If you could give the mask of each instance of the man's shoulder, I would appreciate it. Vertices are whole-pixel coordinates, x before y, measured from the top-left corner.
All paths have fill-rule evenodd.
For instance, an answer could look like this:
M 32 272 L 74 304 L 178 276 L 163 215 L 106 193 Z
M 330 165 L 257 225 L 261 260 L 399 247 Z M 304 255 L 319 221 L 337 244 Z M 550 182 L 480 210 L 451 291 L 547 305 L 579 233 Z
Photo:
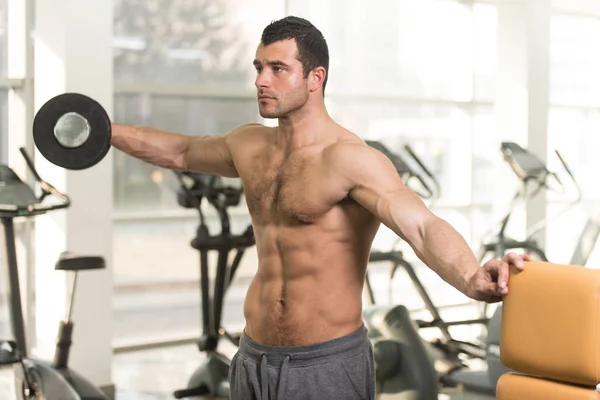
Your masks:
M 237 137 L 241 137 L 249 135 L 249 134 L 264 133 L 271 131 L 273 128 L 264 125 L 259 123 L 247 123 L 238 126 L 234 128 L 229 132 L 228 131 L 228 136 Z
M 364 140 L 355 135 L 353 136 L 347 136 L 341 138 L 331 145 L 328 148 L 326 152 L 327 158 L 336 163 L 359 162 L 365 157 L 369 158 L 377 155 L 375 150 Z
M 252 122 L 250 123 L 246 123 L 239 126 L 238 125 L 238 130 L 243 131 L 258 131 L 256 130 L 263 131 L 268 130 L 272 129 L 272 128 L 260 123 L 256 122 Z
M 374 178 L 374 176 L 387 170 L 386 166 L 390 161 L 383 153 L 370 145 L 367 141 L 357 137 L 341 140 L 330 146 L 327 152 L 327 164 L 331 166 L 333 170 L 344 176 L 353 182 Z
M 246 143 L 244 142 L 251 141 L 256 142 L 257 137 L 266 137 L 273 131 L 273 127 L 268 127 L 262 124 L 258 123 L 249 123 L 240 125 L 233 129 L 228 132 L 226 136 L 228 144 L 233 145 L 238 144 L 241 142 Z

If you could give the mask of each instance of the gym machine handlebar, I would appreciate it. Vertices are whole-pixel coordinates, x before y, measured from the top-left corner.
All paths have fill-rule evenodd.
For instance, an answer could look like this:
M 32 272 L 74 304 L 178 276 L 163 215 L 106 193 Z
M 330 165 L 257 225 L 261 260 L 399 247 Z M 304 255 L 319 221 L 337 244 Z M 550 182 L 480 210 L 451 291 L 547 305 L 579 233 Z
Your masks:
M 565 193 L 566 189 L 564 184 L 561 180 L 556 172 L 550 171 L 546 165 L 534 154 L 513 142 L 501 142 L 501 149 L 504 159 L 511 167 L 516 176 L 525 184 L 533 180 L 539 185 L 538 189 L 545 188 L 560 194 Z M 553 151 L 569 176 L 577 191 L 577 199 L 581 199 L 581 190 L 571 170 L 558 150 Z M 553 178 L 561 189 L 560 191 L 556 188 L 549 184 L 549 176 Z
M 13 199 L 19 199 L 19 202 L 11 201 L 0 201 L 0 216 L 14 217 L 23 216 L 31 216 L 69 207 L 71 203 L 70 197 L 59 191 L 53 186 L 41 178 L 25 148 L 19 149 L 26 162 L 29 169 L 33 176 L 39 184 L 42 192 L 38 198 L 26 185 L 20 185 L 17 183 L 22 183 L 20 178 L 7 166 L 1 166 L 0 174 L 4 175 L 3 180 L 16 183 L 8 188 L 2 195 Z M 61 202 L 57 204 L 44 204 L 42 203 L 49 194 L 55 197 Z
M 530 227 L 526 233 L 526 240 L 518 240 L 506 237 L 505 233 L 515 208 L 519 202 L 523 202 L 536 195 L 544 188 L 559 194 L 564 194 L 568 191 L 565 183 L 560 179 L 558 173 L 550 170 L 536 155 L 513 142 L 502 142 L 500 149 L 504 159 L 509 165 L 522 184 L 522 189 L 516 191 L 508 211 L 504 217 L 500 220 L 499 227 L 492 240 L 484 241 L 479 252 L 479 258 L 481 262 L 489 255 L 497 258 L 502 257 L 507 250 L 516 249 L 522 249 L 533 254 L 543 261 L 548 261 L 545 252 L 537 244 L 532 236 L 547 225 L 549 221 L 556 218 L 566 212 L 580 202 L 582 197 L 581 189 L 571 169 L 559 151 L 555 149 L 555 154 L 572 182 L 576 192 L 575 199 L 555 215 L 543 219 Z M 528 184 L 536 184 L 534 191 L 528 192 Z M 555 185 L 549 184 L 551 180 L 557 183 Z M 483 236 L 488 236 L 492 231 Z
M 406 152 L 423 172 L 421 173 L 411 167 L 405 158 L 399 153 L 393 152 L 385 145 L 381 141 L 367 140 L 366 143 L 382 153 L 392 162 L 403 182 L 407 185 L 418 195 L 424 199 L 434 199 L 438 197 L 440 193 L 440 187 L 439 183 L 435 177 L 409 145 L 403 147 Z M 420 188 L 415 187 L 410 184 L 415 179 L 419 184 Z M 422 174 L 426 175 L 427 179 Z

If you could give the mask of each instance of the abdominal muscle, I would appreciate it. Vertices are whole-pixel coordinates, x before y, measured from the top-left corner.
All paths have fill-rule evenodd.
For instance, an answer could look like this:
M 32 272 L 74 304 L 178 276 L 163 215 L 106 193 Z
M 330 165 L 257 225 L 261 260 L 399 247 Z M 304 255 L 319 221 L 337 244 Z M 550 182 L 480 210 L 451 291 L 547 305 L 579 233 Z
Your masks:
M 297 227 L 293 234 L 294 240 L 286 239 L 281 231 L 265 229 L 255 229 L 257 240 L 259 265 L 258 270 L 249 287 L 244 306 L 244 313 L 246 320 L 245 332 L 252 340 L 265 345 L 277 346 L 308 345 L 323 342 L 355 332 L 362 324 L 362 293 L 366 263 L 365 257 L 357 252 L 357 247 L 347 242 L 336 241 L 313 232 L 308 226 L 305 232 L 297 232 Z

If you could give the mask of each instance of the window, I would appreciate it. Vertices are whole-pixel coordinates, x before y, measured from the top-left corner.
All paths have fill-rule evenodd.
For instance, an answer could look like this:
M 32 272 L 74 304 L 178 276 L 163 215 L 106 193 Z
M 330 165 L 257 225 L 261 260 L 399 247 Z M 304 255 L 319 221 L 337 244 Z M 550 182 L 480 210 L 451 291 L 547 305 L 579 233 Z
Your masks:
M 253 74 L 251 63 L 263 27 L 270 21 L 283 15 L 284 1 L 257 0 L 242 2 L 226 0 L 173 2 L 168 0 L 158 0 L 151 3 L 127 0 L 115 0 L 114 27 L 114 52 L 115 82 L 120 83 L 140 83 L 194 85 L 205 85 L 224 90 L 228 87 L 251 87 Z
M 420 102 L 395 102 L 391 100 L 375 100 L 343 99 L 329 100 L 329 109 L 332 116 L 341 124 L 365 138 L 380 140 L 387 144 L 392 150 L 401 151 L 403 144 L 409 144 L 430 168 L 439 181 L 441 188 L 440 205 L 467 205 L 470 201 L 470 159 L 461 157 L 462 154 L 471 152 L 471 119 L 468 110 L 458 105 L 440 103 L 436 104 Z M 463 176 L 464 180 L 458 181 L 453 176 Z
M 151 4 L 128 0 L 115 0 L 114 22 L 115 118 L 118 122 L 146 125 L 176 132 L 214 135 L 223 134 L 240 123 L 259 121 L 255 98 L 248 89 L 252 87 L 255 72 L 252 66 L 253 55 L 263 28 L 269 21 L 283 16 L 284 2 L 257 0 L 242 3 L 226 0 L 210 1 L 195 0 L 182 3 L 167 1 L 156 1 Z M 171 174 L 117 152 L 114 159 L 115 207 L 117 212 L 163 212 L 178 209 L 172 194 L 174 180 Z
M 228 0 L 175 2 L 164 0 L 149 2 L 114 0 L 115 9 L 114 20 L 115 121 L 198 135 L 220 135 L 243 123 L 260 121 L 253 89 L 254 70 L 252 61 L 262 30 L 267 23 L 284 15 L 285 1 L 256 0 L 241 2 Z M 177 204 L 177 181 L 173 172 L 155 167 L 117 151 L 114 155 L 114 199 L 115 205 L 114 238 L 115 329 L 113 338 L 116 345 L 184 336 L 197 337 L 200 331 L 199 259 L 198 252 L 189 246 L 198 226 L 198 217 L 190 210 L 184 209 Z M 223 318 L 227 327 L 231 327 L 232 321 L 241 321 L 243 293 L 229 295 Z M 249 221 L 242 205 L 232 212 L 232 231 L 243 231 Z M 243 258 L 237 278 L 243 281 L 244 271 L 253 271 L 257 266 L 251 249 Z M 217 228 L 215 218 L 207 218 L 212 230 Z
M 114 258 L 116 267 L 114 271 L 116 324 L 114 336 L 116 343 L 122 343 L 183 335 L 198 336 L 200 327 L 199 284 L 199 255 L 189 244 L 196 231 L 198 220 L 196 214 L 179 206 L 177 202 L 178 181 L 172 171 L 155 167 L 116 151 L 114 185 L 116 218 L 114 224 Z M 203 134 L 213 134 L 226 131 L 241 123 L 256 120 L 255 101 L 242 99 L 217 100 L 166 96 L 126 95 L 117 95 L 116 108 L 120 120 L 180 132 Z M 237 233 L 245 228 L 246 215 L 239 215 L 232 220 L 232 229 Z M 148 113 L 144 117 L 139 114 L 140 104 L 146 104 Z M 244 258 L 245 263 L 255 264 L 255 257 L 249 255 Z M 212 229 L 217 229 L 216 220 L 211 218 Z M 240 271 L 253 267 L 241 265 Z M 171 308 L 175 302 L 181 302 L 176 307 Z
M 490 101 L 494 99 L 494 90 L 498 56 L 497 41 L 498 15 L 496 6 L 491 4 L 475 3 L 473 6 L 473 12 L 474 66 L 474 92 L 473 97 L 478 100 L 485 100 Z
M 408 142 L 439 178 L 443 193 L 436 209 L 470 239 L 474 241 L 473 223 L 477 220 L 468 209 L 472 201 L 490 202 L 490 181 L 479 187 L 475 182 L 485 182 L 486 169 L 496 166 L 498 136 L 493 133 L 493 93 L 496 52 L 496 6 L 448 0 L 378 0 L 367 3 L 360 0 L 348 0 L 342 8 L 337 1 L 257 0 L 243 3 L 225 0 L 184 2 L 115 0 L 115 120 L 192 134 L 221 134 L 241 123 L 260 120 L 252 90 L 254 72 L 251 62 L 261 30 L 269 21 L 285 16 L 285 8 L 309 11 L 295 14 L 309 19 L 323 32 L 329 44 L 331 59 L 326 98 L 330 113 L 340 123 L 364 137 L 381 139 L 395 149 Z M 198 253 L 189 246 L 198 222 L 195 215 L 177 206 L 175 174 L 136 160 L 117 151 L 114 155 L 115 242 L 115 343 L 199 334 Z M 243 287 L 227 299 L 224 313 L 225 325 L 242 320 Z M 254 248 L 245 257 L 236 279 L 243 285 L 256 269 Z M 234 220 L 239 231 L 250 221 L 243 205 L 236 210 Z M 472 162 L 472 153 L 481 157 Z
M 558 150 L 572 172 L 582 192 L 583 201 L 559 217 L 551 220 L 548 227 L 547 241 L 548 256 L 561 262 L 569 262 L 570 258 L 585 224 L 589 218 L 599 213 L 600 209 L 597 205 L 600 198 L 600 189 L 597 184 L 600 167 L 600 161 L 597 156 L 597 150 L 600 146 L 600 110 L 580 109 L 554 107 L 550 109 L 549 124 L 549 151 L 547 156 L 549 168 L 558 173 L 564 185 L 564 193 L 549 193 L 547 210 L 548 216 L 554 216 L 566 208 L 576 197 L 576 190 L 553 150 Z
M 306 16 L 322 29 L 330 45 L 331 63 L 327 102 L 331 113 L 341 123 L 365 138 L 383 138 L 388 144 L 397 147 L 404 143 L 410 144 L 432 168 L 441 184 L 441 197 L 435 207 L 466 207 L 475 202 L 479 209 L 462 214 L 464 219 L 457 223 L 464 235 L 471 238 L 473 245 L 478 245 L 481 221 L 490 219 L 493 206 L 497 200 L 490 189 L 495 185 L 489 174 L 502 162 L 499 152 L 500 137 L 496 131 L 493 105 L 497 52 L 497 8 L 494 4 L 468 3 L 446 0 L 381 0 L 370 2 L 368 7 L 357 0 L 340 9 L 334 1 L 321 2 L 317 12 Z
M 346 121 L 360 134 L 365 134 L 363 120 L 375 129 L 396 124 L 396 129 L 417 140 L 419 134 L 410 131 L 421 121 L 436 131 L 435 135 L 445 135 L 466 152 L 471 151 L 471 110 L 453 102 L 469 103 L 492 98 L 496 47 L 496 7 L 488 4 L 471 5 L 449 0 L 430 0 L 419 2 L 413 0 L 391 1 L 379 0 L 365 7 L 363 2 L 354 1 L 342 8 L 332 1 L 318 3 L 318 11 L 305 16 L 323 31 L 330 47 L 331 59 L 327 98 L 332 107 L 342 107 L 350 101 L 353 105 L 352 115 L 343 109 L 335 114 L 338 119 Z M 239 123 L 260 120 L 252 97 L 245 97 L 240 90 L 251 84 L 252 68 L 243 67 L 237 78 L 225 77 L 222 84 L 218 75 L 222 69 L 190 59 L 169 59 L 167 45 L 175 40 L 162 40 L 146 31 L 147 20 L 133 17 L 151 12 L 146 7 L 126 0 L 117 0 L 115 15 L 115 43 L 116 119 L 121 122 L 147 125 L 195 134 L 221 134 Z M 173 209 L 174 205 L 163 190 L 169 183 L 158 170 L 117 152 L 115 159 L 115 200 L 117 211 L 136 209 L 157 212 Z M 255 28 L 255 34 L 245 36 L 256 38 L 265 23 L 280 15 L 272 11 L 254 20 L 261 12 L 256 5 L 251 11 L 236 6 L 236 18 L 225 0 L 212 3 L 199 2 L 193 13 L 219 12 L 232 18 L 216 20 L 229 30 L 242 26 Z M 372 117 L 372 105 L 385 103 L 389 99 L 386 111 L 400 100 L 404 100 L 404 116 L 393 119 L 387 116 Z M 159 96 L 157 86 L 169 88 L 166 92 L 177 92 L 177 83 L 208 89 L 211 99 L 201 94 Z M 444 108 L 452 124 L 445 133 L 441 122 L 428 121 L 428 113 Z M 447 189 L 454 190 L 453 201 L 463 204 L 470 201 L 470 190 Z M 188 46 L 196 48 L 205 46 L 200 28 L 194 28 L 188 34 L 197 40 Z M 135 36 L 144 44 L 125 48 L 121 41 Z M 228 51 L 236 47 L 236 43 L 223 40 L 220 45 Z M 155 25 L 177 25 L 157 17 Z M 183 18 L 174 2 L 170 14 Z M 467 162 L 461 175 L 470 176 L 470 166 Z M 369 29 L 356 30 L 356 24 L 364 22 Z M 237 58 L 250 60 L 252 55 L 247 53 Z M 201 71 L 201 79 L 189 71 Z M 417 113 L 414 119 L 409 113 L 414 109 Z M 126 92 L 119 91 L 119 87 L 128 88 Z M 460 160 L 469 160 L 461 153 Z M 137 87 L 147 93 L 135 92 Z M 151 57 L 147 53 L 152 51 L 157 53 Z M 369 111 L 360 108 L 364 104 Z M 440 102 L 449 104 L 436 106 Z
M 350 1 L 341 9 L 338 2 L 327 1 L 307 17 L 321 28 L 330 45 L 331 61 L 331 93 L 420 98 L 440 98 L 470 102 L 473 90 L 473 15 L 471 7 L 454 1 L 440 0 L 376 0 L 366 6 L 360 1 Z
M 258 121 L 258 115 L 255 101 L 248 99 L 206 99 L 194 97 L 172 96 L 142 94 L 138 95 L 117 94 L 115 100 L 115 119 L 120 122 L 153 127 L 169 131 L 201 135 L 214 135 L 223 134 L 234 127 L 244 123 Z M 117 151 L 114 157 L 114 192 L 115 210 L 118 214 L 161 213 L 182 210 L 176 202 L 177 181 L 173 172 L 156 167 Z
M 597 184 L 597 172 L 600 168 L 600 161 L 595 150 L 600 148 L 600 79 L 597 72 L 600 67 L 600 18 L 577 15 L 556 14 L 551 19 L 551 61 L 550 80 L 551 106 L 549 110 L 548 129 L 548 152 L 547 156 L 549 168 L 559 173 L 565 185 L 565 194 L 549 193 L 547 213 L 550 218 L 558 214 L 574 199 L 576 192 L 554 152 L 555 148 L 559 151 L 573 173 L 582 191 L 583 201 L 559 217 L 550 220 L 546 235 L 548 255 L 552 260 L 568 263 L 580 234 L 588 218 L 598 213 L 597 203 L 600 198 L 600 190 Z
M 360 0 L 350 0 L 341 9 L 336 1 L 322 1 L 305 16 L 322 30 L 330 45 L 331 63 L 326 99 L 330 113 L 338 122 L 365 138 L 382 140 L 394 150 L 408 142 L 430 168 L 440 182 L 442 196 L 434 206 L 434 211 L 447 220 L 476 248 L 480 244 L 481 236 L 497 218 L 496 200 L 490 190 L 495 185 L 489 178 L 491 171 L 503 162 L 499 154 L 500 137 L 494 128 L 496 124 L 493 105 L 497 52 L 497 9 L 495 5 L 443 0 L 378 0 L 369 2 L 368 6 Z M 464 303 L 466 299 L 426 268 L 416 268 L 427 288 L 434 288 L 434 303 L 449 305 Z M 412 308 L 419 307 L 418 297 L 400 273 L 393 285 L 402 294 L 400 301 Z M 382 226 L 372 247 L 384 250 L 395 244 L 395 236 Z M 412 257 L 409 249 L 406 257 Z
M 555 104 L 578 106 L 591 106 L 600 107 L 600 76 L 596 73 L 600 68 L 600 58 L 598 50 L 600 49 L 600 18 L 566 15 L 554 15 L 551 22 L 551 102 Z

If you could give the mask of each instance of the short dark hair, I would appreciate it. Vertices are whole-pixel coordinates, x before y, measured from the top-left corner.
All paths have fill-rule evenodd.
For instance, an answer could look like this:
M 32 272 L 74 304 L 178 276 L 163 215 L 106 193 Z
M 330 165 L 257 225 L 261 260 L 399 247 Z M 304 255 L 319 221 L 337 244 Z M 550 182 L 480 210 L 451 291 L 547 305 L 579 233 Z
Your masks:
M 283 40 L 294 39 L 297 45 L 298 51 L 298 59 L 302 63 L 304 78 L 307 78 L 310 71 L 317 67 L 322 66 L 326 71 L 326 75 L 323 84 L 323 92 L 328 79 L 329 59 L 329 55 L 328 46 L 322 33 L 312 24 L 307 20 L 299 17 L 289 16 L 278 20 L 273 21 L 263 30 L 261 42 L 266 46 L 275 42 Z

